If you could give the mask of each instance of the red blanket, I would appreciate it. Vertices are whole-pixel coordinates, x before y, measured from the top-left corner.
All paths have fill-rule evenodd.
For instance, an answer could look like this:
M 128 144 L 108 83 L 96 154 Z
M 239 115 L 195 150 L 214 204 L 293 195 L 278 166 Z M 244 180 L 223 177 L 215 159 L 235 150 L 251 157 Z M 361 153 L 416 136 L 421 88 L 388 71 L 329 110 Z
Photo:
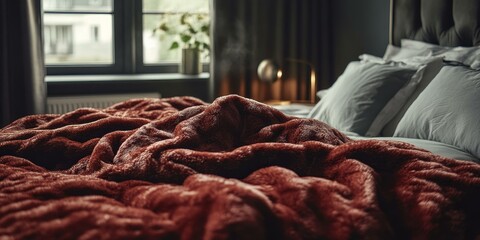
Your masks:
M 129 239 L 133 238 L 152 239 L 437 239 L 471 239 L 480 237 L 480 164 L 443 158 L 401 142 L 371 140 L 352 141 L 338 131 L 319 121 L 289 117 L 266 105 L 237 96 L 225 96 L 210 104 L 188 97 L 164 99 L 140 99 L 127 101 L 103 110 L 81 109 L 62 115 L 35 115 L 20 119 L 0 130 L 0 238 L 6 236 L 29 239 Z

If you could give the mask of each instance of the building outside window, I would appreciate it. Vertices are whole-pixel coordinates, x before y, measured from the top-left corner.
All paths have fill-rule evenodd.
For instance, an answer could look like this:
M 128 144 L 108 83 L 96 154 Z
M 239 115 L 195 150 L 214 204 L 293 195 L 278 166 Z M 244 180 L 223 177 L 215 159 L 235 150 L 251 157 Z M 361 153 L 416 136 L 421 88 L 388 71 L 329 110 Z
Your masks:
M 71 56 L 73 53 L 73 42 L 72 25 L 63 25 L 57 24 L 59 25 L 45 25 L 44 30 L 45 52 L 47 56 L 55 56 L 59 58 L 63 56 Z M 56 61 L 52 59 L 51 62 Z
M 161 23 L 167 21 L 173 25 L 180 24 L 181 16 L 187 13 L 196 16 L 209 20 L 209 0 L 133 0 L 129 1 L 121 0 L 43 0 L 44 24 L 44 38 L 45 58 L 48 74 L 85 74 L 106 73 L 127 74 L 147 72 L 176 72 L 181 55 L 181 49 L 170 49 L 176 37 L 153 30 Z M 208 53 L 204 53 L 203 61 L 208 64 Z

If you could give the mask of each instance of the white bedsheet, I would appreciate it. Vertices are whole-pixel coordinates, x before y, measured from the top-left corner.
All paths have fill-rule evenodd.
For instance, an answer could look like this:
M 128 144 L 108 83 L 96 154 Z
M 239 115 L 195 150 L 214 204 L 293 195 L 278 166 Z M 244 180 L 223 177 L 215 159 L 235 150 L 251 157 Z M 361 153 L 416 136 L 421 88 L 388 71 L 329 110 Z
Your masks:
M 425 149 L 435 154 L 449 158 L 461 160 L 466 160 L 475 162 L 480 163 L 480 159 L 476 158 L 471 154 L 451 145 L 439 142 L 427 140 L 409 138 L 391 137 L 374 137 L 372 138 L 360 136 L 354 133 L 344 133 L 352 139 L 357 140 L 371 139 L 388 140 L 407 142 L 416 146 L 419 148 Z
M 273 107 L 288 115 L 289 115 L 302 118 L 306 118 L 309 113 L 313 107 L 315 105 L 311 104 L 303 104 L 291 103 L 293 104 L 277 105 L 272 105 L 272 107 Z

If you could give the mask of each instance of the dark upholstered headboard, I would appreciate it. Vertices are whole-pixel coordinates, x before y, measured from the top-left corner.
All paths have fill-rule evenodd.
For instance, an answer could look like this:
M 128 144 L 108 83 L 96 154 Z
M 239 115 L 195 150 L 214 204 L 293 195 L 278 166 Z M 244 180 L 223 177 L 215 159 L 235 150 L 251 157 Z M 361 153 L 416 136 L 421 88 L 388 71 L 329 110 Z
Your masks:
M 404 38 L 418 40 L 444 46 L 471 46 L 480 45 L 480 0 L 391 0 L 390 5 L 391 10 L 390 17 L 390 43 L 400 47 L 400 40 Z

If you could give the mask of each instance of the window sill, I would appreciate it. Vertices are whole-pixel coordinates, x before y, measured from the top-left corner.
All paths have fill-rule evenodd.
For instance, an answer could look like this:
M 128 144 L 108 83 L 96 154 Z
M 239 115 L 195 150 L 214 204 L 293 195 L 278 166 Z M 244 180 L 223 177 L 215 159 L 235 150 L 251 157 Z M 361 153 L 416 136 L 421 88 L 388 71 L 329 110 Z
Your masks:
M 169 81 L 196 80 L 208 80 L 210 75 L 207 73 L 201 73 L 197 75 L 188 75 L 177 73 L 166 73 L 160 74 L 157 73 L 153 74 L 119 74 L 111 75 L 113 74 L 105 75 L 54 75 L 46 76 L 45 80 L 47 83 L 55 83 L 82 82 L 102 82 L 107 81 L 111 82 L 120 81 Z
M 187 75 L 176 73 L 167 73 L 163 74 L 144 74 L 100 75 L 52 75 L 45 78 L 48 96 L 90 95 L 97 94 L 141 93 L 152 92 L 158 92 L 163 97 L 186 96 L 193 96 L 201 99 L 205 101 L 209 100 L 209 73 L 202 73 L 198 75 Z

